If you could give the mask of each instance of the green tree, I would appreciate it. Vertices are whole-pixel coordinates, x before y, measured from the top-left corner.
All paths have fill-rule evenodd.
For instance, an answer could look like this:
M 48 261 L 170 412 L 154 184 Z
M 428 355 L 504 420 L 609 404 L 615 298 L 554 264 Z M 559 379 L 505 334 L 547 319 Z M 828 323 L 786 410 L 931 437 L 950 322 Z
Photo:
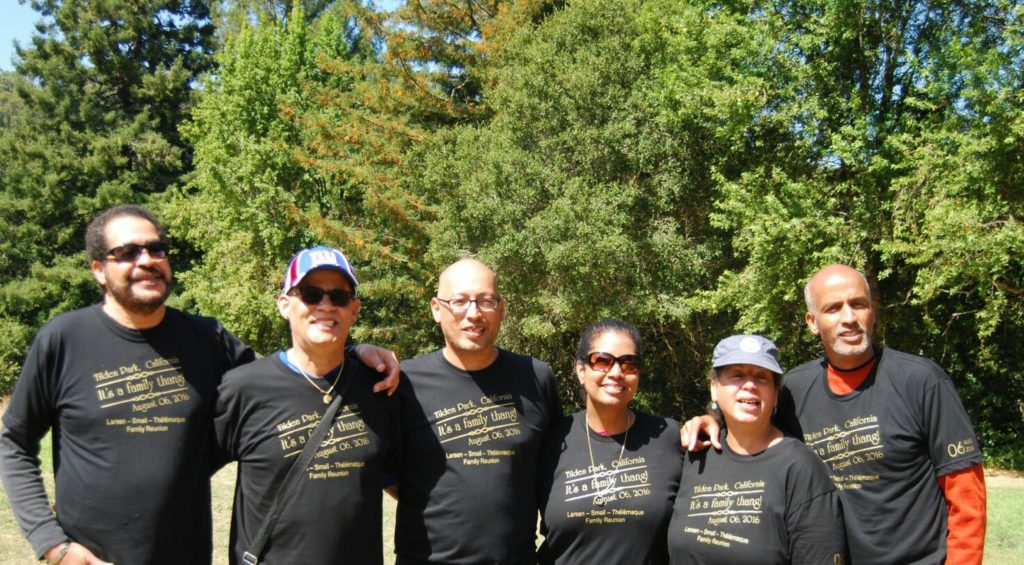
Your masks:
M 820 344 L 805 330 L 802 286 L 812 272 L 830 261 L 842 261 L 864 269 L 880 299 L 879 341 L 936 359 L 956 380 L 991 458 L 1018 466 L 1022 433 L 1021 376 L 1012 370 L 1021 355 L 1011 346 L 1021 322 L 1020 214 L 1022 65 L 1020 5 L 1006 2 L 881 3 L 815 2 L 709 2 L 689 5 L 668 1 L 574 2 L 523 29 L 494 53 L 480 99 L 488 102 L 489 119 L 440 131 L 415 154 L 425 165 L 415 190 L 436 212 L 430 251 L 436 263 L 471 252 L 497 266 L 510 307 L 503 344 L 553 360 L 567 389 L 576 388 L 569 367 L 572 340 L 586 324 L 602 316 L 620 316 L 639 324 L 651 340 L 642 403 L 665 414 L 693 413 L 707 398 L 704 376 L 713 344 L 735 331 L 758 331 L 780 342 L 787 367 L 820 354 Z
M 731 5 L 724 11 L 749 19 L 775 18 L 780 26 L 776 49 L 792 53 L 803 65 L 799 82 L 802 111 L 781 122 L 796 140 L 774 150 L 785 157 L 766 169 L 715 170 L 720 182 L 713 225 L 731 236 L 735 263 L 724 271 L 716 287 L 692 302 L 696 308 L 738 316 L 740 328 L 760 331 L 791 326 L 802 316 L 801 285 L 813 271 L 830 261 L 846 262 L 864 270 L 880 303 L 879 339 L 893 346 L 930 357 L 946 367 L 960 388 L 990 458 L 1020 467 L 1024 426 L 1024 380 L 1015 369 L 1022 357 L 1009 340 L 1020 331 L 1022 309 L 1021 214 L 1021 6 L 1018 1 L 863 3 L 797 1 L 761 6 Z M 790 363 L 817 354 L 821 346 L 795 327 L 779 336 Z
M 357 30 L 328 14 L 311 23 L 297 7 L 285 23 L 268 19 L 256 26 L 245 24 L 217 56 L 218 68 L 207 82 L 192 122 L 183 129 L 196 148 L 196 173 L 189 185 L 179 192 L 168 214 L 177 232 L 202 252 L 202 259 L 180 276 L 187 287 L 183 297 L 204 313 L 215 315 L 259 350 L 268 351 L 287 343 L 287 334 L 273 304 L 287 260 L 300 247 L 321 243 L 340 247 L 355 262 L 363 302 L 362 319 L 354 335 L 405 349 L 422 340 L 423 323 L 408 313 L 421 309 L 422 287 L 409 267 L 417 259 L 408 251 L 416 240 L 415 204 L 406 201 L 380 172 L 394 167 L 401 160 L 400 145 L 390 135 L 410 141 L 416 132 L 384 124 L 389 119 L 359 104 L 362 60 L 374 55 Z
M 236 20 L 238 32 L 229 31 L 217 71 L 212 75 L 193 124 L 185 130 L 197 149 L 197 175 L 175 202 L 175 227 L 203 254 L 203 259 L 181 277 L 188 287 L 184 297 L 204 312 L 216 315 L 247 340 L 265 350 L 282 344 L 283 328 L 269 302 L 288 256 L 299 246 L 319 242 L 337 245 L 353 257 L 362 280 L 363 318 L 355 331 L 355 337 L 392 345 L 407 357 L 438 344 L 425 306 L 441 266 L 429 260 L 424 226 L 435 213 L 410 186 L 420 172 L 415 155 L 424 142 L 453 123 L 486 119 L 480 95 L 490 28 L 502 3 L 418 2 L 388 13 L 353 2 L 338 2 L 315 18 L 296 8 L 283 21 L 275 11 L 254 27 L 247 15 L 264 12 L 256 3 L 237 2 L 232 8 L 248 17 Z M 533 2 L 514 3 L 534 10 Z
M 723 242 L 709 235 L 708 219 L 713 183 L 709 171 L 734 133 L 732 123 L 753 111 L 724 96 L 720 107 L 694 105 L 693 113 L 670 121 L 662 108 L 667 93 L 650 87 L 668 62 L 667 30 L 659 23 L 641 18 L 643 3 L 628 1 L 577 1 L 519 33 L 495 55 L 502 63 L 493 72 L 495 88 L 484 93 L 495 115 L 489 123 L 459 127 L 438 136 L 424 152 L 425 170 L 419 179 L 425 199 L 438 210 L 431 230 L 431 252 L 441 263 L 469 251 L 496 267 L 509 308 L 501 344 L 550 360 L 559 372 L 567 401 L 577 386 L 571 371 L 573 342 L 586 325 L 602 317 L 622 317 L 639 325 L 649 340 L 641 402 L 648 409 L 679 416 L 685 403 L 690 414 L 704 403 L 703 378 L 709 339 L 723 323 L 697 313 L 682 301 L 697 289 L 711 285 Z M 693 36 L 725 42 L 733 27 L 703 28 L 699 11 L 681 5 L 668 11 L 693 20 Z M 694 88 L 714 92 L 723 84 L 712 77 L 715 60 L 695 60 L 707 76 L 696 76 Z M 749 48 L 751 34 L 744 32 L 736 48 Z
M 27 337 L 57 313 L 86 304 L 99 296 L 83 262 L 81 237 L 87 220 L 103 207 L 130 201 L 145 201 L 171 187 L 190 166 L 191 155 L 178 134 L 177 125 L 188 113 L 192 81 L 209 68 L 212 31 L 207 3 L 201 0 L 144 0 L 140 2 L 77 0 L 32 0 L 32 6 L 42 17 L 30 46 L 17 48 L 15 89 L 26 118 L 0 131 L 0 222 L 5 236 L 0 247 L 0 325 L 5 331 L 0 382 L 10 382 L 27 344 Z

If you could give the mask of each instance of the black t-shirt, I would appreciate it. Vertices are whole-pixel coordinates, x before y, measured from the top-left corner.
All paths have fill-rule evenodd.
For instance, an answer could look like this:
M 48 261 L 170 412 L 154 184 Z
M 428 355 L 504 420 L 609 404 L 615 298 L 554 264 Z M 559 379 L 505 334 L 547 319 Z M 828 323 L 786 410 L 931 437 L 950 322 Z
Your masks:
M 935 478 L 983 462 L 975 434 L 951 380 L 933 361 L 884 347 L 878 351 L 877 364 L 858 389 L 846 395 L 833 394 L 827 384 L 826 363 L 823 359 L 799 366 L 786 374 L 778 411 L 780 427 L 800 438 L 825 462 L 842 497 L 853 563 L 943 563 L 946 554 L 947 510 L 944 496 Z
M 542 489 L 542 533 L 546 536 L 538 552 L 538 562 L 587 565 L 597 563 L 663 564 L 668 562 L 666 535 L 682 467 L 678 422 L 638 412 L 635 421 L 626 434 L 602 436 L 590 430 L 586 423 L 586 412 L 582 411 L 564 419 L 545 441 L 544 458 L 544 485 Z M 585 433 L 590 435 L 589 447 Z
M 315 563 L 380 564 L 383 560 L 382 527 L 382 483 L 384 475 L 397 467 L 399 421 L 397 403 L 385 394 L 375 394 L 371 387 L 380 378 L 350 353 L 346 359 L 340 382 L 351 380 L 333 424 L 284 509 L 261 558 L 261 562 L 286 564 Z M 221 385 L 214 424 L 217 442 L 226 458 L 239 461 L 230 540 L 230 563 L 239 563 L 269 510 L 278 487 L 328 407 L 319 391 L 275 355 L 228 372 Z M 331 384 L 319 378 L 316 382 L 325 391 Z
M 448 363 L 440 350 L 405 362 L 398 396 L 401 402 L 403 463 L 399 478 L 399 499 L 396 521 L 396 551 L 399 563 L 441 562 L 446 563 L 534 563 L 537 511 L 536 494 L 542 439 L 561 414 L 555 382 L 549 366 L 533 358 L 500 350 L 495 363 L 480 371 L 467 372 Z
M 796 439 L 787 437 L 759 454 L 748 456 L 737 454 L 729 448 L 723 435 L 721 452 L 710 449 L 686 455 L 680 484 L 669 529 L 668 540 L 671 563 L 678 564 L 833 564 L 845 562 L 846 545 L 842 513 L 838 496 L 821 461 Z
M 60 315 L 44 327 L 33 342 L 4 420 L 2 442 L 4 485 L 14 511 L 33 548 L 38 554 L 70 537 L 103 559 L 120 564 L 207 563 L 211 560 L 210 469 L 209 439 L 214 396 L 222 374 L 230 368 L 253 359 L 254 353 L 212 319 L 188 315 L 169 308 L 159 326 L 139 331 L 125 328 L 106 315 L 98 305 Z M 50 511 L 36 461 L 40 440 L 52 426 L 57 518 Z

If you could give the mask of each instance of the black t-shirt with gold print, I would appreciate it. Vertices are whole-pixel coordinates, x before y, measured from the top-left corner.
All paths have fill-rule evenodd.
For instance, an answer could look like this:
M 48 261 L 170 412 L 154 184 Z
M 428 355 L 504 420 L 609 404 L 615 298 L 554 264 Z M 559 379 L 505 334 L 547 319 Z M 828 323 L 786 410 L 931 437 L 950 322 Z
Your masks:
M 211 553 L 210 494 L 209 490 L 211 417 L 217 385 L 224 372 L 255 357 L 251 351 L 213 319 L 189 315 L 170 308 L 156 328 L 132 330 L 115 322 L 97 305 L 60 315 L 39 332 L 27 357 L 4 421 L 3 441 L 5 486 L 13 508 L 34 549 L 40 553 L 69 537 L 105 560 L 117 563 L 210 563 Z M 56 494 L 56 517 L 50 510 L 32 458 L 37 454 L 39 440 L 52 427 Z
M 878 349 L 876 366 L 859 387 L 849 394 L 837 395 L 829 389 L 824 358 L 795 368 L 785 376 L 778 409 L 779 424 L 786 432 L 802 438 L 806 445 L 826 463 L 832 479 L 841 494 L 853 563 L 943 563 L 946 555 L 947 507 L 936 477 L 979 464 L 983 460 L 975 433 L 950 378 L 932 360 L 887 348 Z
M 364 366 L 352 352 L 348 353 L 340 380 L 351 381 L 332 425 L 286 505 L 261 558 L 261 562 L 289 564 L 296 563 L 378 564 L 383 562 L 382 527 L 382 488 L 385 476 L 395 471 L 399 456 L 398 434 L 399 422 L 397 403 L 385 394 L 372 392 L 373 384 L 383 377 Z M 238 563 L 258 530 L 284 477 L 304 447 L 328 406 L 323 399 L 323 394 L 282 361 L 282 352 L 229 372 L 221 384 L 214 425 L 218 445 L 227 459 L 239 461 L 230 539 L 230 563 Z M 331 383 L 316 377 L 317 386 L 326 391 Z
M 585 410 L 565 419 L 547 438 L 545 451 L 545 481 L 542 490 L 542 533 L 546 536 L 538 552 L 539 562 L 564 564 L 621 563 L 657 565 L 668 562 L 666 535 L 682 467 L 682 454 L 679 438 L 679 424 L 673 420 L 636 412 L 636 420 L 627 432 L 614 436 L 601 436 L 587 427 Z
M 484 370 L 470 372 L 455 367 L 438 351 L 402 363 L 403 374 L 398 393 L 402 416 L 403 465 L 399 477 L 399 500 L 396 521 L 396 550 L 398 563 L 514 564 L 534 562 L 540 456 L 543 438 L 561 415 L 555 380 L 547 363 L 500 349 L 497 360 Z
M 832 565 L 846 563 L 846 543 L 842 512 L 838 496 L 821 461 L 796 439 L 787 437 L 757 455 L 740 455 L 730 449 L 723 434 L 721 452 L 712 449 L 687 454 L 668 535 L 671 564 L 757 565 L 810 564 Z

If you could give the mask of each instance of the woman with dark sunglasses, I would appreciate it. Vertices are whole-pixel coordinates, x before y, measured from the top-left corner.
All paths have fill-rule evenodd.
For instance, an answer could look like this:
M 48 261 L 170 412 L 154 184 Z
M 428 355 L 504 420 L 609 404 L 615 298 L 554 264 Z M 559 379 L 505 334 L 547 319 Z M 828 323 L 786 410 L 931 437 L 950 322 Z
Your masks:
M 586 409 L 564 419 L 550 434 L 545 447 L 542 489 L 540 494 L 542 521 L 541 530 L 545 538 L 538 552 L 539 563 L 578 564 L 605 563 L 658 564 L 668 563 L 666 531 L 680 475 L 682 457 L 678 422 L 633 410 L 630 405 L 640 383 L 642 340 L 636 327 L 620 320 L 609 319 L 592 324 L 581 336 L 576 354 L 575 370 L 582 389 Z
M 783 371 L 778 361 L 775 344 L 759 335 L 735 335 L 720 341 L 714 351 L 710 381 L 711 411 L 723 426 L 722 451 L 709 450 L 687 454 L 667 539 L 672 564 L 846 564 L 846 537 L 839 499 L 825 466 L 800 440 L 785 436 L 771 421 L 778 399 Z M 836 438 L 845 436 L 842 430 L 837 430 Z M 819 449 L 827 450 L 827 441 Z

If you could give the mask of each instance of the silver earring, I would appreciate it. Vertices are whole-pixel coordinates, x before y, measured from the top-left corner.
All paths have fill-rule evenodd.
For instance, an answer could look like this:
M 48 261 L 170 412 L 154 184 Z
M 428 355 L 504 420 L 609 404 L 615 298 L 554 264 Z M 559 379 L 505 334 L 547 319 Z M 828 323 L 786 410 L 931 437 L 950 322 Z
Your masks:
M 710 408 L 712 411 L 716 411 L 719 410 L 719 406 L 717 402 L 713 401 L 710 404 Z

